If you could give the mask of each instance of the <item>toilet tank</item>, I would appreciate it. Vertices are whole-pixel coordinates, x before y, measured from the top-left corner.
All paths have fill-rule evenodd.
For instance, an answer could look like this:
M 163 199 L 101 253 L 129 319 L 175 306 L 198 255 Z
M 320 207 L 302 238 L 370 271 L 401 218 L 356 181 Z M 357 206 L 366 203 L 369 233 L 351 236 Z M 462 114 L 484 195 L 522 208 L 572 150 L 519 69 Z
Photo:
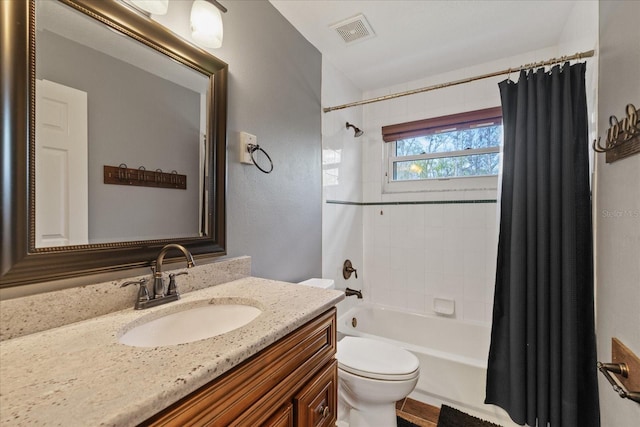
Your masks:
M 312 278 L 298 283 L 303 285 L 316 287 L 326 289 L 335 289 L 335 285 L 334 280 L 330 279 L 316 278 Z

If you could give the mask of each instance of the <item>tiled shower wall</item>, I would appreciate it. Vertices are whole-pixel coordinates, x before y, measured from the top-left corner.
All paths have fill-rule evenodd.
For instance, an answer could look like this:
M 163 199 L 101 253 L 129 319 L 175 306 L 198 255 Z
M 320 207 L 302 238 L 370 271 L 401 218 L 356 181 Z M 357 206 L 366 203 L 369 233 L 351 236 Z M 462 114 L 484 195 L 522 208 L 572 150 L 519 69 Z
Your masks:
M 354 131 L 345 127 L 347 121 L 362 128 L 362 107 L 324 113 L 322 117 L 322 159 L 323 179 L 322 240 L 322 276 L 335 280 L 336 288 L 342 290 L 348 287 L 355 289 L 363 289 L 363 209 L 359 204 L 362 200 L 362 150 L 363 138 L 354 138 Z M 323 58 L 322 71 L 322 98 L 323 106 L 337 105 L 362 98 L 362 93 L 333 65 Z M 342 266 L 346 259 L 351 260 L 358 273 L 358 278 L 352 275 L 348 281 L 342 277 Z M 354 297 L 349 297 L 338 305 L 339 316 L 356 302 Z M 327 200 L 340 200 L 354 203 L 352 204 L 340 204 L 326 203 Z
M 385 193 L 383 189 L 385 146 L 381 136 L 381 126 L 501 105 L 497 84 L 504 76 L 367 105 L 358 109 L 340 110 L 323 115 L 323 276 L 334 279 L 339 290 L 348 287 L 362 290 L 366 301 L 420 313 L 432 314 L 434 297 L 455 300 L 455 319 L 491 323 L 498 233 L 497 224 L 497 193 L 498 179 L 482 190 L 435 191 L 400 193 Z M 421 80 L 362 94 L 365 99 L 445 82 L 556 56 L 558 50 L 546 49 Z M 323 60 L 323 106 L 336 105 L 356 99 L 357 91 L 332 65 Z M 350 258 L 359 271 L 358 279 L 344 280 L 341 275 L 342 260 Z M 343 129 L 346 121 L 353 122 L 366 132 L 361 138 L 354 138 L 352 133 Z M 342 312 L 357 302 L 349 297 L 342 305 Z
M 422 313 L 432 313 L 433 297 L 453 299 L 455 303 L 455 318 L 490 323 L 497 246 L 496 203 L 437 204 L 376 205 L 364 207 L 364 234 L 365 280 L 372 302 Z
M 387 193 L 383 190 L 385 145 L 381 136 L 382 126 L 501 105 L 498 84 L 508 76 L 500 76 L 474 82 L 349 109 L 323 114 L 323 276 L 335 279 L 339 290 L 347 286 L 363 290 L 365 300 L 384 305 L 422 313 L 433 313 L 433 297 L 455 299 L 454 318 L 489 323 L 491 319 L 498 235 L 498 179 L 481 190 L 470 190 Z M 597 20 L 597 2 L 578 2 L 555 46 L 390 87 L 363 93 L 361 99 L 367 99 L 456 80 L 596 48 L 594 25 Z M 357 88 L 323 58 L 323 108 L 360 99 Z M 597 62 L 590 61 L 587 68 L 587 95 L 593 128 L 597 81 Z M 350 256 L 359 270 L 359 278 L 346 281 L 341 277 L 341 261 Z M 344 132 L 344 121 L 354 122 L 366 133 L 355 140 L 350 132 Z M 357 302 L 349 297 L 343 305 L 352 305 Z M 518 80 L 517 72 L 509 78 Z M 591 128 L 590 140 L 596 136 Z
M 372 302 L 420 313 L 433 314 L 433 298 L 451 299 L 455 301 L 455 313 L 451 316 L 456 319 L 487 323 L 491 322 L 498 235 L 497 178 L 481 190 L 430 191 L 401 193 L 388 193 L 383 190 L 384 171 L 384 143 L 381 136 L 382 126 L 491 107 L 500 106 L 498 83 L 507 76 L 492 78 L 364 106 L 364 127 L 366 140 L 363 146 L 363 228 L 365 271 L 365 288 Z M 558 50 L 550 48 L 456 71 L 364 94 L 365 99 L 446 82 L 557 56 Z

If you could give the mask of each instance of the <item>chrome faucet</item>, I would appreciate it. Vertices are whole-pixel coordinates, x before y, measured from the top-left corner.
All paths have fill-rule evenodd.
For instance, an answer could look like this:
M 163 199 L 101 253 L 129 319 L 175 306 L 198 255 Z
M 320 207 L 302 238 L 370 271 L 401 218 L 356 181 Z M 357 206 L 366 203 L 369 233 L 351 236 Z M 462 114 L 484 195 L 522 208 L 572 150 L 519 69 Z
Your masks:
M 156 306 L 180 299 L 180 295 L 177 288 L 175 277 L 181 275 L 188 274 L 187 272 L 173 273 L 169 275 L 169 283 L 165 291 L 164 281 L 162 275 L 162 266 L 165 255 L 172 249 L 178 249 L 183 253 L 187 261 L 187 268 L 193 267 L 195 263 L 191 254 L 184 246 L 176 244 L 168 244 L 162 248 L 155 262 L 155 268 L 152 266 L 154 281 L 152 291 L 154 295 L 151 295 L 146 285 L 147 279 L 146 278 L 135 281 L 130 281 L 121 285 L 121 287 L 132 285 L 139 285 L 139 289 L 134 309 L 139 310 Z
M 155 268 L 152 267 L 154 277 L 153 294 L 153 299 L 158 299 L 167 296 L 171 296 L 169 291 L 165 296 L 165 291 L 164 282 L 162 274 L 162 266 L 164 258 L 168 251 L 172 249 L 177 249 L 181 251 L 187 260 L 187 268 L 192 268 L 195 264 L 192 255 L 184 246 L 177 244 L 167 244 L 160 251 L 155 262 Z M 175 296 L 177 295 L 179 299 L 179 295 L 176 290 Z

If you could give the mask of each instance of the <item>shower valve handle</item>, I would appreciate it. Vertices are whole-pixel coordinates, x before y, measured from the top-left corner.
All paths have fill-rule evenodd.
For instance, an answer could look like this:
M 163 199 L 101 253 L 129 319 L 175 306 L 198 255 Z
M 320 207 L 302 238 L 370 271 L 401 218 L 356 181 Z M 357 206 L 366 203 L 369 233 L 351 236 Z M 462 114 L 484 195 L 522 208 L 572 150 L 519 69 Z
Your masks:
M 357 269 L 353 268 L 351 261 L 347 259 L 344 263 L 343 268 L 343 277 L 345 280 L 350 278 L 350 277 L 352 273 L 354 274 L 356 279 L 358 278 L 357 273 Z

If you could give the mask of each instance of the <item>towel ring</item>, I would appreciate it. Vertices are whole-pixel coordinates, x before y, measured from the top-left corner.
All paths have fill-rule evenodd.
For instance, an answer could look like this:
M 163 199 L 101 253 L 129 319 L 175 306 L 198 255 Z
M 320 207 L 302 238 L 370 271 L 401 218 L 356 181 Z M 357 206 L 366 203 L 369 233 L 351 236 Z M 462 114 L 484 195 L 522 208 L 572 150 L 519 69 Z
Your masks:
M 266 174 L 273 172 L 273 161 L 263 148 L 262 148 L 257 144 L 247 144 L 247 150 L 249 151 L 253 164 L 261 171 Z M 257 151 L 261 151 L 266 157 L 269 161 L 270 165 L 270 169 L 268 171 L 262 168 L 257 162 L 253 154 Z

